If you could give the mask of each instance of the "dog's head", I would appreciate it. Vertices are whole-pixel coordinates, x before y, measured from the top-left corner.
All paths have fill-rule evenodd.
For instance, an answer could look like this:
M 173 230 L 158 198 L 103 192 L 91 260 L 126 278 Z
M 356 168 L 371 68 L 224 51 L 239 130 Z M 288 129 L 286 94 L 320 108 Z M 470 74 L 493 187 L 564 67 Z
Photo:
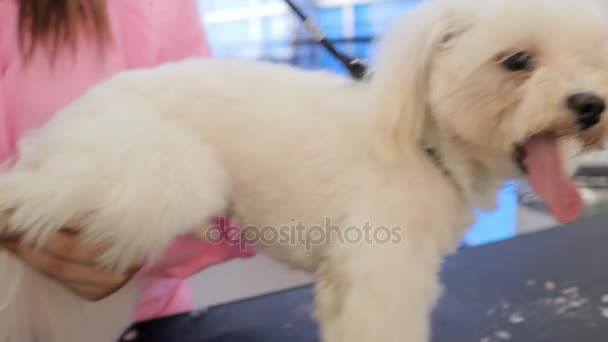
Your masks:
M 434 144 L 446 146 L 446 152 L 459 154 L 454 160 L 470 180 L 472 192 L 477 191 L 476 185 L 527 174 L 534 188 L 543 198 L 556 217 L 562 221 L 573 220 L 580 212 L 580 198 L 567 178 L 563 163 L 566 153 L 601 147 L 608 125 L 608 11 L 599 0 L 579 1 L 571 0 L 428 0 L 406 15 L 386 37 L 378 65 L 372 80 L 377 102 L 382 108 L 381 130 L 386 146 L 402 146 L 406 144 Z

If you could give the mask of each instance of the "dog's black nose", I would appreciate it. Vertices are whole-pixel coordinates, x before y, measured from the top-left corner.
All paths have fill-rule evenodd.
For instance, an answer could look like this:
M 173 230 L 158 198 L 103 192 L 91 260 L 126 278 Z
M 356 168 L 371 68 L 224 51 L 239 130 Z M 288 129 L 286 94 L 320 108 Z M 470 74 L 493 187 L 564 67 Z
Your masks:
M 577 122 L 582 130 L 585 130 L 595 125 L 600 121 L 602 113 L 603 113 L 606 107 L 604 99 L 594 93 L 586 92 L 574 94 L 568 97 L 567 102 L 568 108 L 573 111 L 576 116 L 577 114 Z

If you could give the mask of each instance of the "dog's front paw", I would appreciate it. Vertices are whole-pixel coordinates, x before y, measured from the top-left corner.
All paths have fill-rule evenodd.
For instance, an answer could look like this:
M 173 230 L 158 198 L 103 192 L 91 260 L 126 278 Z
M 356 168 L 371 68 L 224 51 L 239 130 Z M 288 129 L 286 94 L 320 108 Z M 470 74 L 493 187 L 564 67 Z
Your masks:
M 330 246 L 333 250 L 322 264 L 318 274 L 315 301 L 315 315 L 319 322 L 323 342 L 379 341 L 394 342 L 430 342 L 430 313 L 439 294 L 440 290 L 436 277 L 436 267 L 422 256 L 414 254 L 405 246 L 367 245 L 363 243 L 359 245 L 347 246 Z
M 191 133 L 155 116 L 141 116 L 121 117 L 107 115 L 85 119 L 63 120 L 44 128 L 22 142 L 19 161 L 11 170 L 0 176 L 0 211 L 9 215 L 9 231 L 23 236 L 24 243 L 43 243 L 49 235 L 65 227 L 79 230 L 84 239 L 111 247 L 99 258 L 103 265 L 123 269 L 135 263 L 162 253 L 177 236 L 188 233 L 207 221 L 213 215 L 220 214 L 225 206 L 227 184 L 224 171 L 210 149 Z

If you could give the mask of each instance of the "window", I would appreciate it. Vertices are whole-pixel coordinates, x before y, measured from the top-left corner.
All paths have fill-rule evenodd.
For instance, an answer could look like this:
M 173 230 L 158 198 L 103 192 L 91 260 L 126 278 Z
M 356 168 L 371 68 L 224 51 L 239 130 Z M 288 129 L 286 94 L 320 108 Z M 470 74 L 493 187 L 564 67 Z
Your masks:
M 312 40 L 309 33 L 282 0 L 199 0 L 214 53 L 221 57 L 255 58 L 296 64 L 306 68 L 321 68 L 330 69 L 341 73 L 345 72 L 339 62 Z M 328 38 L 334 40 L 337 48 L 355 57 L 367 59 L 373 38 L 384 29 L 395 16 L 419 0 L 295 0 L 298 5 L 317 23 Z

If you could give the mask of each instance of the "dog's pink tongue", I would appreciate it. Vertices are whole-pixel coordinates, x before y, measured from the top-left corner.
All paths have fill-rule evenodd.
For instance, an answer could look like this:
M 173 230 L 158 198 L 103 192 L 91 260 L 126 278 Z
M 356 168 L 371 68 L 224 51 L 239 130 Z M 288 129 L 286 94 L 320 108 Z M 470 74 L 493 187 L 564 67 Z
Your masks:
M 544 201 L 546 206 L 557 220 L 564 223 L 574 221 L 582 214 L 583 206 L 583 202 L 576 188 L 566 173 L 561 162 L 556 139 L 548 136 L 539 136 L 531 139 L 524 147 L 526 155 L 525 162 L 528 173 L 528 178 L 533 189 Z

